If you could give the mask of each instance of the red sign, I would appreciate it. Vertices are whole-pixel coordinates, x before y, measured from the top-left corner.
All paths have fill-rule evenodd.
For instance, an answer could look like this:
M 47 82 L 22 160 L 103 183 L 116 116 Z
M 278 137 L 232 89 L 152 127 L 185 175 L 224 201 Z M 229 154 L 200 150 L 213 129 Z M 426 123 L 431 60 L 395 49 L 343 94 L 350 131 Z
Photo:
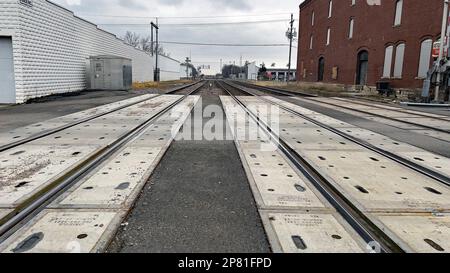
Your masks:
M 432 55 L 433 58 L 437 58 L 439 57 L 440 47 L 440 41 L 438 41 L 433 44 Z M 447 48 L 444 47 L 444 52 L 443 56 L 447 56 Z

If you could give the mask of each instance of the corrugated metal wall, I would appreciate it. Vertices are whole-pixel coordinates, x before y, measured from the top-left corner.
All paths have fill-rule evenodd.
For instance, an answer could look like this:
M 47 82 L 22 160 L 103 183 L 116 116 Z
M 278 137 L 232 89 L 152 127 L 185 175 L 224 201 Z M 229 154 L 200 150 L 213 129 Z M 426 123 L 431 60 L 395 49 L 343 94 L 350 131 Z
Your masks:
M 0 5 L 0 35 L 4 36 L 11 35 L 13 39 L 14 61 L 16 84 L 16 103 L 22 103 L 30 98 L 82 90 L 87 87 L 86 78 L 88 57 L 98 55 L 114 55 L 132 59 L 133 65 L 133 81 L 153 81 L 153 58 L 148 54 L 125 44 L 115 36 L 99 29 L 95 25 L 76 17 L 73 13 L 45 0 L 33 0 L 33 6 L 29 7 L 19 4 L 17 0 L 1 0 Z
M 163 56 L 159 56 L 158 64 L 160 68 L 160 80 L 163 81 L 179 80 L 180 78 L 180 62 L 168 57 Z

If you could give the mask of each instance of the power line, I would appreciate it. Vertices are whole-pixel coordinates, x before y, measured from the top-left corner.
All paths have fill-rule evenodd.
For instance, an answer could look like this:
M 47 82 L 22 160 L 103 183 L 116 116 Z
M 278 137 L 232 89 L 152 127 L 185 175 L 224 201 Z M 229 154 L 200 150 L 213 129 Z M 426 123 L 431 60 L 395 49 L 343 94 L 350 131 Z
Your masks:
M 185 42 L 165 41 L 160 41 L 160 43 L 165 44 L 185 45 L 205 46 L 216 46 L 235 47 L 282 47 L 289 46 L 289 44 L 236 44 L 216 43 L 203 43 Z
M 224 22 L 196 23 L 181 23 L 163 24 L 159 24 L 160 27 L 208 27 L 212 26 L 229 25 L 233 25 L 254 24 L 263 24 L 268 23 L 285 22 L 288 20 L 284 19 L 278 19 L 274 20 L 270 20 L 252 21 L 230 22 Z M 109 23 L 105 24 L 100 24 L 98 25 L 105 26 L 122 26 L 143 27 L 148 27 L 149 25 L 150 24 L 136 23 Z
M 164 20 L 165 19 L 200 19 L 221 18 L 230 18 L 251 17 L 271 16 L 282 15 L 286 15 L 291 13 L 278 13 L 256 14 L 251 14 L 243 15 L 245 14 L 237 15 L 228 15 L 206 16 L 135 16 L 113 15 L 99 14 L 81 13 L 77 13 L 80 15 L 91 17 L 96 17 L 117 18 L 126 18 L 147 19 L 152 19 L 156 18 Z

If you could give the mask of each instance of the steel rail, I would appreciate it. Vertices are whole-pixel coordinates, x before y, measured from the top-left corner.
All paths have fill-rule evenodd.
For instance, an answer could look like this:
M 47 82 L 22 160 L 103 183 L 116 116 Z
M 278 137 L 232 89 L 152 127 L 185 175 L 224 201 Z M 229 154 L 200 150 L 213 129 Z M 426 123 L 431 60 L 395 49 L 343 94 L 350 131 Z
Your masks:
M 247 106 L 229 91 L 220 81 L 219 86 L 229 94 L 234 100 L 270 137 L 273 142 L 277 145 L 279 149 L 296 167 L 300 171 L 301 171 L 337 211 L 352 227 L 368 245 L 375 243 L 379 244 L 381 248 L 381 252 L 388 253 L 401 253 L 405 251 L 399 246 L 386 234 L 376 225 L 362 212 L 357 208 L 337 189 L 309 163 L 293 149 L 262 120 L 255 114 L 249 110 Z M 237 88 L 231 85 L 227 85 L 233 88 Z M 248 93 L 246 90 L 241 91 Z
M 435 171 L 396 154 L 381 148 L 375 146 L 365 141 L 352 136 L 338 129 L 332 127 L 307 116 L 287 107 L 280 104 L 261 97 L 258 97 L 262 100 L 271 104 L 275 104 L 282 109 L 300 117 L 312 123 L 336 134 L 356 144 L 368 149 L 396 162 L 413 170 L 424 175 L 433 179 L 447 186 L 450 186 L 450 177 Z M 242 90 L 245 92 L 253 96 L 257 96 L 256 95 L 247 90 Z
M 360 99 L 355 99 L 354 101 L 350 101 L 356 104 L 364 106 L 373 107 L 383 110 L 390 111 L 394 111 L 404 113 L 410 115 L 414 115 L 418 117 L 428 118 L 443 121 L 449 122 L 450 124 L 450 121 L 440 117 L 435 117 L 427 115 L 427 113 L 414 113 L 408 112 L 408 109 L 406 109 L 398 107 L 397 108 L 396 110 L 385 108 L 381 105 L 374 101 L 370 101 L 375 103 L 373 104 L 368 104 L 364 102 L 357 100 L 362 100 Z M 349 102 L 348 100 L 344 100 L 340 98 L 333 98 L 333 99 L 344 102 Z
M 2 243 L 7 239 L 15 232 L 45 208 L 49 204 L 68 189 L 98 167 L 101 164 L 106 161 L 117 152 L 147 129 L 155 121 L 170 110 L 203 87 L 205 83 L 197 83 L 198 85 L 188 93 L 152 116 L 145 121 L 128 132 L 127 134 L 120 137 L 111 144 L 103 148 L 90 157 L 69 170 L 62 176 L 54 181 L 45 188 L 36 193 L 21 204 L 6 216 L 0 219 L 0 243 Z M 186 89 L 192 87 L 190 84 Z
M 424 128 L 430 130 L 436 131 L 448 134 L 450 134 L 449 130 L 437 128 L 430 126 L 425 125 L 412 122 L 385 116 L 380 114 L 373 113 L 362 110 L 349 107 L 337 104 L 315 100 L 313 101 L 319 103 L 329 105 L 342 108 L 344 109 L 353 111 L 358 112 L 363 114 L 367 114 L 373 116 L 398 122 L 403 123 L 414 126 Z M 441 140 L 444 141 L 446 140 Z
M 165 94 L 159 94 L 159 95 L 150 98 L 144 99 L 124 105 L 114 109 L 104 112 L 79 120 L 61 126 L 54 129 L 49 130 L 42 132 L 40 132 L 26 138 L 16 141 L 0 146 L 0 152 L 3 152 L 19 146 L 33 141 L 62 131 L 84 123 L 124 109 L 138 104 L 147 101 L 152 100 L 161 96 Z M 178 91 L 183 89 L 188 88 L 194 85 L 199 82 L 195 82 L 170 90 L 166 94 L 171 94 Z
M 330 105 L 358 112 L 365 114 L 367 114 L 378 117 L 407 124 L 431 130 L 433 130 L 445 133 L 450 134 L 450 131 L 448 130 L 437 128 L 421 124 L 411 122 L 398 119 L 391 117 L 387 117 L 380 114 L 373 113 L 362 110 L 357 109 L 328 102 L 326 102 L 314 100 L 314 102 L 318 102 L 318 103 Z M 263 87 L 256 85 L 245 83 L 237 82 L 239 83 L 243 86 L 250 88 L 257 89 L 265 91 L 270 91 L 275 93 L 279 93 L 280 91 L 279 89 L 275 89 L 271 88 Z M 292 94 L 296 94 L 302 96 L 306 96 L 301 93 L 292 92 Z M 318 96 L 309 95 L 309 97 L 316 97 Z M 285 90 L 280 90 L 283 91 L 287 91 Z

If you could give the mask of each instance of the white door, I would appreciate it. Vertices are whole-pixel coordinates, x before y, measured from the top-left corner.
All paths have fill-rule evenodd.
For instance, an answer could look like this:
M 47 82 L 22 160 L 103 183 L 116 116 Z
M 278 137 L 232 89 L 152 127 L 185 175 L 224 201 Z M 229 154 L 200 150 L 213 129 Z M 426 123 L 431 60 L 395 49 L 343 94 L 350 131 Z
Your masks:
M 0 37 L 0 103 L 16 103 L 15 88 L 13 62 L 12 41 L 11 37 Z
M 96 60 L 94 64 L 95 74 L 93 86 L 93 89 L 105 89 L 105 72 L 104 61 L 100 60 Z

